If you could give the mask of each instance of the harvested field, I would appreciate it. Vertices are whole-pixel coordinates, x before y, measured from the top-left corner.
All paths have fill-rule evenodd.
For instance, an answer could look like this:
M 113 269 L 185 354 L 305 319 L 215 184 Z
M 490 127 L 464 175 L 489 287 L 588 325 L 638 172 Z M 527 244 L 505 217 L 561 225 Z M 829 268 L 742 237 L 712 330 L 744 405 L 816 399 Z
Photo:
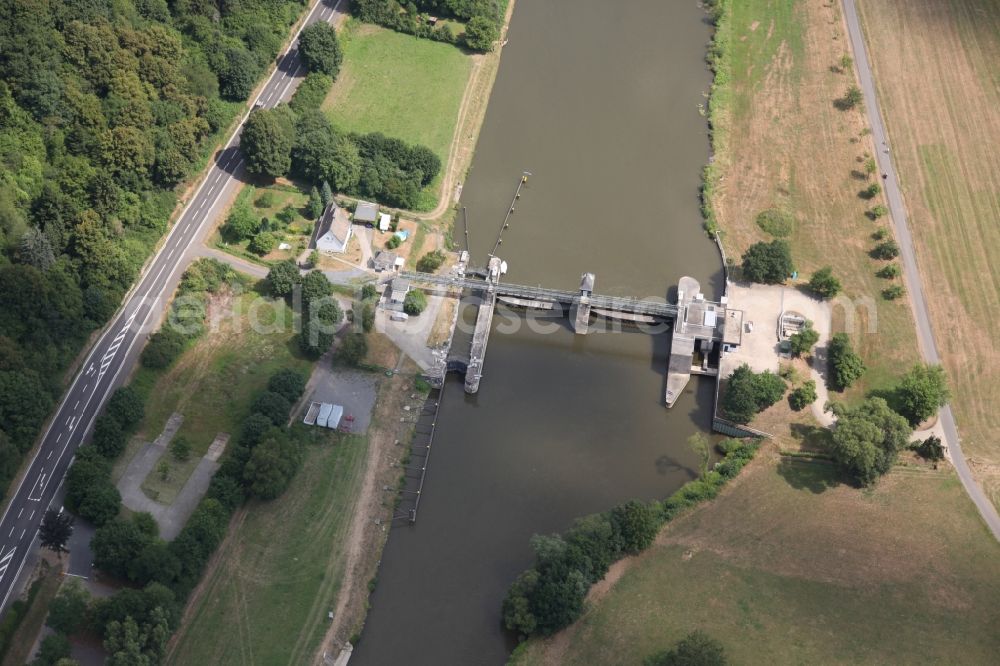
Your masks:
M 996 504 L 1000 505 L 1000 448 L 995 437 L 1000 421 L 995 405 L 1000 401 L 1000 349 L 994 339 L 992 319 L 1000 307 L 1000 152 L 1000 29 L 1000 5 L 989 0 L 860 0 L 859 5 L 896 164 L 900 175 L 937 344 L 952 383 L 953 405 L 963 447 L 977 476 Z

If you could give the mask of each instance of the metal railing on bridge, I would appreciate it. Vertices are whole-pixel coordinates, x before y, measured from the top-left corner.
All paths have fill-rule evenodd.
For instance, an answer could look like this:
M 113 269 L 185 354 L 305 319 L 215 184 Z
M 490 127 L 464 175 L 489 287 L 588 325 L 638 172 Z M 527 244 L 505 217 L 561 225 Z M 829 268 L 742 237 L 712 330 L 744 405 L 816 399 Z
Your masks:
M 589 303 L 593 308 L 671 318 L 676 317 L 679 308 L 674 304 L 630 297 L 620 297 L 596 294 L 590 294 Z M 508 296 L 528 300 L 551 301 L 567 305 L 579 304 L 582 297 L 581 293 L 500 282 L 494 287 L 497 296 Z M 483 291 L 489 286 L 484 280 L 452 275 L 439 275 L 416 272 L 401 272 L 399 277 L 417 283 Z

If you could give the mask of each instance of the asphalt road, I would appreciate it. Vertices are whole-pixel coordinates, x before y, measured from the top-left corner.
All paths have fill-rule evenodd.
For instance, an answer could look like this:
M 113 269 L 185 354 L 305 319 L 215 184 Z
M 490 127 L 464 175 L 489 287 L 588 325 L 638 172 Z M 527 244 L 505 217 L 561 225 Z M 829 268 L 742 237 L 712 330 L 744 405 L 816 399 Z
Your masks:
M 146 339 L 158 326 L 185 267 L 214 226 L 215 220 L 241 181 L 243 160 L 238 147 L 245 116 L 231 139 L 217 155 L 207 174 L 118 312 L 90 351 L 48 425 L 38 450 L 0 522 L 0 613 L 6 608 L 28 555 L 34 551 L 40 520 L 61 486 L 76 449 L 88 438 L 93 423 L 111 392 L 122 383 L 137 360 Z M 297 32 L 289 50 L 279 57 L 276 68 L 253 103 L 269 108 L 289 99 L 306 71 L 297 52 Z M 343 0 L 318 0 L 311 8 L 303 26 L 316 21 L 334 22 L 341 12 Z
M 869 119 L 877 151 L 876 157 L 880 173 L 885 174 L 884 189 L 901 254 L 905 279 L 916 323 L 918 339 L 923 357 L 929 364 L 940 364 L 940 359 L 928 313 L 921 276 L 918 270 L 915 251 L 897 175 L 892 160 L 891 147 L 879 107 L 871 68 L 854 0 L 843 0 L 845 16 Z M 994 537 L 1000 542 L 1000 514 L 973 477 L 961 448 L 961 443 L 950 405 L 940 409 L 939 416 L 951 461 L 967 493 L 976 506 Z

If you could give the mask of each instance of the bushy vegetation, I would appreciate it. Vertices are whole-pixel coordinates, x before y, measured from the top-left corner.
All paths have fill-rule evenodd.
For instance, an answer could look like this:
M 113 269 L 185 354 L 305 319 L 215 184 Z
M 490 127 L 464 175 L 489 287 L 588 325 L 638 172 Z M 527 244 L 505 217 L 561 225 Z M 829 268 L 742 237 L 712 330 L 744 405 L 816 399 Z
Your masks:
M 895 400 L 898 404 L 897 410 L 914 427 L 932 416 L 949 401 L 950 394 L 944 369 L 937 365 L 916 364 L 901 379 L 895 391 Z
M 420 315 L 427 306 L 427 302 L 425 294 L 420 289 L 413 289 L 406 294 L 403 305 L 403 311 L 407 314 L 413 316 Z
M 761 242 L 755 243 L 749 247 L 742 257 L 742 268 L 744 277 L 751 282 L 767 284 L 778 284 L 784 282 L 794 271 L 790 247 L 787 241 L 777 238 L 769 243 Z
M 832 336 L 828 349 L 829 379 L 829 386 L 836 390 L 842 391 L 848 388 L 858 379 L 862 376 L 866 369 L 863 360 L 854 350 L 846 333 L 838 333 Z
M 416 267 L 419 272 L 432 273 L 436 271 L 445 261 L 445 254 L 440 250 L 434 250 L 434 251 L 427 253 L 418 260 Z
M 905 293 L 905 289 L 902 285 L 896 284 L 888 287 L 882 290 L 882 296 L 887 300 L 895 300 L 902 297 Z
M 750 422 L 756 414 L 779 401 L 786 391 L 786 384 L 779 376 L 767 371 L 756 373 L 746 364 L 742 364 L 728 378 L 727 387 L 720 402 L 722 410 L 726 417 L 737 423 L 745 424 Z
M 688 634 L 671 649 L 650 656 L 644 662 L 644 666 L 726 666 L 729 662 L 725 655 L 724 649 L 720 643 L 699 629 Z
M 394 30 L 419 37 L 450 43 L 462 43 L 473 51 L 491 51 L 494 43 L 498 38 L 502 22 L 501 6 L 494 0 L 414 0 L 405 4 L 394 0 L 355 0 L 351 5 L 353 13 L 363 21 L 375 23 Z M 448 26 L 434 27 L 420 17 L 420 13 L 430 13 L 440 17 L 453 17 L 467 22 L 465 32 L 457 38 Z
M 789 340 L 792 354 L 798 357 L 809 353 L 812 348 L 819 340 L 819 333 L 812 327 L 812 323 L 807 321 L 802 330 L 790 336 Z
M 944 457 L 944 447 L 940 438 L 933 435 L 923 440 L 918 440 L 910 443 L 908 448 L 916 453 L 923 458 L 930 461 L 941 461 Z
M 318 110 L 321 106 L 333 84 L 333 78 L 319 72 L 310 72 L 300 84 L 296 90 L 289 104 L 293 111 L 299 114 L 309 110 Z M 318 217 L 321 212 L 320 208 L 313 217 Z
M 308 357 L 314 359 L 318 358 L 332 347 L 335 334 L 343 318 L 343 313 L 338 303 L 332 295 L 332 285 L 321 271 L 312 270 L 302 280 L 302 331 L 298 337 L 300 350 Z
M 892 240 L 885 240 L 874 247 L 871 253 L 874 258 L 888 260 L 896 258 L 899 254 L 899 246 Z
M 228 264 L 212 259 L 201 259 L 193 264 L 185 271 L 164 325 L 151 336 L 140 357 L 142 365 L 153 370 L 167 367 L 186 349 L 190 342 L 202 334 L 207 299 L 222 290 L 242 283 L 242 279 Z
M 562 535 L 534 536 L 531 543 L 535 556 L 535 565 L 521 574 L 509 589 L 502 608 L 505 626 L 523 639 L 535 635 L 549 635 L 575 621 L 583 611 L 583 601 L 590 586 L 604 576 L 612 563 L 627 554 L 637 554 L 648 547 L 663 524 L 684 509 L 716 496 L 726 481 L 734 477 L 753 458 L 758 443 L 727 439 L 719 447 L 726 456 L 707 475 L 688 483 L 662 503 L 627 502 L 606 513 L 596 514 L 579 519 Z
M 814 380 L 807 380 L 802 386 L 795 389 L 789 394 L 789 404 L 792 409 L 796 411 L 800 411 L 817 400 L 816 384 Z
M 61 387 L 61 376 L 89 335 L 112 315 L 169 220 L 177 199 L 174 188 L 198 168 L 218 133 L 228 126 L 266 66 L 272 62 L 290 25 L 304 7 L 298 0 L 276 0 L 227 3 L 145 0 L 106 2 L 40 2 L 12 0 L 0 8 L 0 255 L 0 464 L 0 484 L 5 488 L 21 456 L 30 446 Z
M 784 210 L 776 208 L 769 208 L 758 214 L 755 221 L 760 228 L 767 233 L 777 238 L 784 238 L 790 236 L 794 228 L 794 218 L 790 213 Z
M 898 277 L 901 273 L 900 264 L 892 263 L 886 265 L 877 271 L 876 275 L 881 278 L 888 279 L 892 279 Z
M 832 268 L 828 266 L 820 269 L 813 273 L 808 283 L 809 290 L 821 298 L 828 299 L 835 297 L 841 290 L 842 286 L 840 280 L 833 275 Z

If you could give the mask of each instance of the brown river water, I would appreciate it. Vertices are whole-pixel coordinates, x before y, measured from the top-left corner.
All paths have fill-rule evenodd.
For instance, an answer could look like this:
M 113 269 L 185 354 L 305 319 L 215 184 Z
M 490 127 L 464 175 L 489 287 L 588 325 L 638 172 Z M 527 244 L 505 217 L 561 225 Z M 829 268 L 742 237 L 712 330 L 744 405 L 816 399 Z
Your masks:
M 696 378 L 671 411 L 662 406 L 669 336 L 629 332 L 574 335 L 564 324 L 540 333 L 497 311 L 478 396 L 466 396 L 458 379 L 448 382 L 416 525 L 394 526 L 384 553 L 369 616 L 351 664 L 503 664 L 514 644 L 501 626 L 500 605 L 509 583 L 532 562 L 530 535 L 562 531 L 577 517 L 607 509 L 630 498 L 663 498 L 696 474 L 696 459 L 685 443 L 688 436 L 709 426 L 713 384 Z M 711 82 L 704 58 L 711 27 L 695 0 L 518 0 L 477 150 L 461 202 L 467 207 L 473 262 L 484 265 L 522 170 L 532 172 L 498 254 L 509 263 L 508 282 L 575 290 L 584 271 L 596 273 L 596 293 L 673 298 L 676 282 L 684 273 L 698 278 L 707 297 L 720 296 L 722 276 L 719 252 L 703 232 L 698 197 L 701 169 L 710 155 L 706 121 L 698 111 Z M 463 240 L 461 217 L 454 238 Z

